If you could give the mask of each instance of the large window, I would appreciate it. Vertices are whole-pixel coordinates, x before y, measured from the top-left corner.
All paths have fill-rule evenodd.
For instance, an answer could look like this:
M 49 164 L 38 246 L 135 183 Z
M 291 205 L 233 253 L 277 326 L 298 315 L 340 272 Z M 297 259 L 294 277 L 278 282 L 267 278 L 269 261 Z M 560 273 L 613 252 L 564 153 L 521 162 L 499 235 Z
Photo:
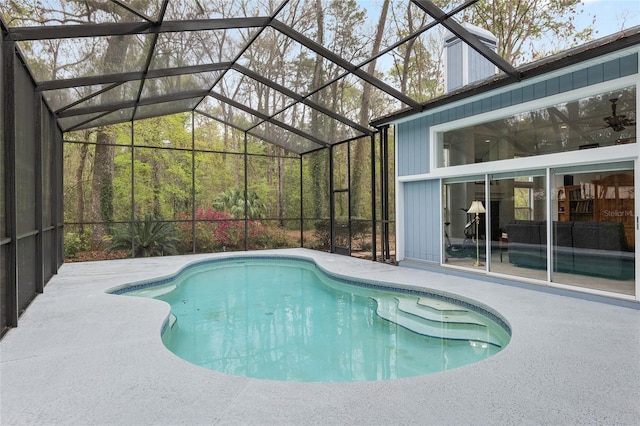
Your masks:
M 441 146 L 440 166 L 454 166 L 572 151 L 581 149 L 603 147 L 636 142 L 636 87 L 629 87 L 517 114 L 499 119 L 445 132 L 439 135 Z

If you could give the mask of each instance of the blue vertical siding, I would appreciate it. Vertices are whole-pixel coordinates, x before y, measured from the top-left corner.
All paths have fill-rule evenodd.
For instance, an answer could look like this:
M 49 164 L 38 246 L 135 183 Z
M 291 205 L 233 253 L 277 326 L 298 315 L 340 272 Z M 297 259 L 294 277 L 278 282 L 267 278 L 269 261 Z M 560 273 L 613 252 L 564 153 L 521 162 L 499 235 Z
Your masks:
M 404 192 L 405 208 L 404 212 L 405 230 L 405 258 L 430 262 L 439 263 L 440 259 L 440 242 L 441 238 L 439 212 L 440 205 L 439 196 L 439 180 L 408 182 L 404 184 Z
M 429 155 L 429 145 L 428 141 L 429 127 L 426 123 L 426 119 L 423 118 L 404 123 L 399 124 L 397 131 L 399 143 L 398 160 L 398 176 L 428 173 L 430 160 Z

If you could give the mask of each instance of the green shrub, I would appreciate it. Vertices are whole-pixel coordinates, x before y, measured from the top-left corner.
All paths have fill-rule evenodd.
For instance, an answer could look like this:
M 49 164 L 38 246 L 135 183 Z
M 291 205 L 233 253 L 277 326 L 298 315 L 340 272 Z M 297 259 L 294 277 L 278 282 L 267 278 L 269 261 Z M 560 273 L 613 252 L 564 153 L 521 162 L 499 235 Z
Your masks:
M 367 237 L 371 234 L 371 222 L 367 220 L 351 220 L 351 237 L 356 246 L 363 251 L 370 251 L 372 247 L 371 244 L 366 242 Z
M 314 241 L 311 242 L 310 247 L 316 249 L 329 249 L 331 242 L 331 235 L 330 220 L 319 220 L 314 223 L 314 234 L 313 232 Z M 354 244 L 353 245 L 358 247 L 362 250 L 367 250 L 365 241 L 371 231 L 371 222 L 367 220 L 354 220 L 356 219 L 350 221 L 350 226 L 351 238 Z M 345 228 L 344 232 L 338 232 L 336 236 L 336 244 L 344 246 L 348 245 L 346 230 Z M 371 245 L 369 243 L 368 250 L 371 250 Z
M 371 252 L 373 248 L 373 246 L 371 242 L 362 242 L 360 245 L 360 250 L 363 251 Z
M 144 220 L 136 219 L 133 224 L 133 228 L 128 224 L 121 224 L 114 227 L 111 242 L 110 250 L 131 250 L 132 236 L 132 230 L 133 234 L 134 249 L 131 253 L 133 257 L 147 257 L 177 254 L 177 246 L 181 241 L 176 235 L 175 228 L 172 223 L 156 221 L 151 215 L 147 215 Z
M 311 244 L 311 247 L 315 249 L 329 249 L 331 242 L 331 229 L 330 220 L 324 219 L 326 220 L 319 220 L 314 223 L 314 230 L 313 234 L 314 240 Z
M 80 235 L 72 232 L 67 232 L 64 236 L 64 254 L 65 258 L 75 258 L 78 252 L 82 251 L 84 248 L 84 244 Z
M 267 226 L 258 221 L 249 221 L 249 248 L 270 249 L 288 247 L 292 246 L 285 230 L 277 226 Z

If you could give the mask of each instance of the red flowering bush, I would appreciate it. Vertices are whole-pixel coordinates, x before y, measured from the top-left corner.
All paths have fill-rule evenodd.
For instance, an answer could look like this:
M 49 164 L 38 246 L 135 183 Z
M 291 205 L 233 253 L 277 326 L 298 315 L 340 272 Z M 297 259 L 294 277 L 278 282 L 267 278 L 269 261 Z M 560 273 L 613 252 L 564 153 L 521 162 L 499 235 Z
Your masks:
M 196 242 L 195 246 L 197 252 L 209 252 L 245 250 L 245 224 L 244 220 L 233 219 L 228 212 L 214 210 L 211 206 L 204 209 L 199 207 L 195 212 L 195 236 Z M 253 249 L 287 247 L 291 245 L 284 230 L 278 227 L 265 226 L 260 220 L 248 220 L 248 248 Z M 184 214 L 180 218 L 186 221 L 180 223 L 181 240 L 187 243 L 191 241 L 192 223 L 189 219 L 190 215 Z

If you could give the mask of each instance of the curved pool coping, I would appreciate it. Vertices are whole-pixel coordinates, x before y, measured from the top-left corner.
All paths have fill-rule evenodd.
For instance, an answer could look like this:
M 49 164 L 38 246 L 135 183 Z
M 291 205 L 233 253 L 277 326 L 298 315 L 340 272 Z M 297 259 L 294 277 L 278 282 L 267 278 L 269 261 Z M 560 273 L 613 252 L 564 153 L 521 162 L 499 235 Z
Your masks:
M 228 375 L 198 367 L 179 358 L 165 348 L 160 337 L 161 324 L 169 316 L 169 306 L 151 299 L 113 295 L 104 292 L 129 283 L 170 276 L 192 262 L 241 254 L 196 255 L 65 264 L 20 318 L 20 326 L 9 331 L 0 342 L 0 423 L 6 424 L 337 424 L 636 424 L 640 414 L 640 314 L 638 310 L 434 272 L 389 265 L 303 249 L 289 249 L 259 252 L 307 257 L 332 274 L 392 283 L 397 287 L 414 287 L 455 294 L 497 311 L 508 321 L 512 331 L 510 343 L 499 353 L 482 361 L 439 373 L 386 381 L 334 383 L 269 381 Z
M 236 253 L 213 258 L 193 261 L 186 264 L 177 271 L 169 275 L 121 285 L 105 290 L 107 294 L 126 295 L 131 292 L 142 290 L 164 285 L 175 280 L 179 279 L 191 269 L 210 264 L 216 264 L 233 261 L 246 260 L 290 260 L 308 263 L 313 265 L 317 271 L 330 278 L 346 284 L 357 286 L 403 293 L 434 298 L 442 301 L 459 305 L 487 317 L 505 330 L 511 337 L 511 328 L 508 321 L 501 314 L 490 307 L 468 298 L 449 292 L 414 286 L 396 286 L 392 283 L 383 281 L 368 279 L 358 279 L 352 276 L 335 274 L 320 266 L 315 259 L 305 256 L 297 256 L 282 254 L 261 255 L 257 254 Z M 165 331 L 171 315 L 168 315 L 163 322 L 161 334 Z M 508 341 L 501 349 L 508 345 Z

